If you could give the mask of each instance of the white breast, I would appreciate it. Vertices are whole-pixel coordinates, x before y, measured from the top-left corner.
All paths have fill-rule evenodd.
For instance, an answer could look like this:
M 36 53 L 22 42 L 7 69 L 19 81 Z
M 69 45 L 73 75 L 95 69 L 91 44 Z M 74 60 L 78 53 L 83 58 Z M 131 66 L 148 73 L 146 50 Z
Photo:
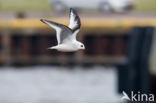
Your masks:
M 77 51 L 79 49 L 77 48 L 71 44 L 70 45 L 68 44 L 69 45 L 65 44 L 61 44 L 59 45 L 55 48 L 59 51 L 68 52 Z

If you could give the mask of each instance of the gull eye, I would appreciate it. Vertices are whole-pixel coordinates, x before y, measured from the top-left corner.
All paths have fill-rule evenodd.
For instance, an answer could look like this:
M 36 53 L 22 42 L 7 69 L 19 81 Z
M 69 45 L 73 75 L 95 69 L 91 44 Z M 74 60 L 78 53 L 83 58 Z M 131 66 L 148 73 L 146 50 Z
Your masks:
M 80 46 L 83 47 L 83 45 Z

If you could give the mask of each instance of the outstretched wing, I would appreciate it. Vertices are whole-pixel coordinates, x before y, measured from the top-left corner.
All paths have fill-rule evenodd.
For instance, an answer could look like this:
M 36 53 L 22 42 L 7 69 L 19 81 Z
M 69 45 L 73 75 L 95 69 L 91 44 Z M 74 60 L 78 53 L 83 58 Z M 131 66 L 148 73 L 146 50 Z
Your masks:
M 66 26 L 62 24 L 57 23 L 52 21 L 41 19 L 42 22 L 48 25 L 56 30 L 56 35 L 58 43 L 59 44 L 60 44 L 71 37 L 72 31 L 71 29 Z
M 73 30 L 73 32 L 77 31 L 78 32 L 80 30 L 81 24 L 80 18 L 77 13 L 74 9 L 70 8 L 70 12 L 69 17 L 70 15 L 70 21 L 69 28 Z M 74 33 L 73 35 L 75 39 L 77 34 L 77 33 Z

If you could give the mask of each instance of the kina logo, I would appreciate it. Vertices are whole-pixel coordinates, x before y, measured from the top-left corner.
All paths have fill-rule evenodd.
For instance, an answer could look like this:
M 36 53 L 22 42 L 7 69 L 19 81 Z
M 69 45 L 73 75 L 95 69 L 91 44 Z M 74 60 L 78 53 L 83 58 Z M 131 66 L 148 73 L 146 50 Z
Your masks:
M 154 98 L 155 100 L 154 94 L 140 94 L 142 93 L 138 91 L 137 93 L 134 93 L 132 90 L 130 95 L 128 95 L 124 90 L 122 93 L 122 95 L 123 95 L 121 99 L 123 101 L 129 101 L 142 102 L 154 102 L 155 101 Z

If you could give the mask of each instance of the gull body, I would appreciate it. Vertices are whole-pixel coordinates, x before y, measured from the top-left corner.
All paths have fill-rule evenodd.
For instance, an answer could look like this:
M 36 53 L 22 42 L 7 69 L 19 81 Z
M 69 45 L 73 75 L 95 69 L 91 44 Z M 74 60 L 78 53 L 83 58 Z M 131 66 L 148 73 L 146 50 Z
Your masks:
M 55 49 L 59 51 L 66 52 L 72 52 L 80 50 L 84 50 L 85 48 L 84 44 L 79 41 L 76 40 L 76 37 L 79 31 L 80 31 L 81 23 L 80 19 L 75 10 L 71 8 L 70 11 L 70 23 L 68 27 L 62 24 L 57 23 L 52 21 L 41 19 L 42 22 L 48 25 L 56 30 L 56 34 L 58 45 L 54 46 L 53 46 L 47 49 Z
M 72 52 L 77 51 L 82 49 L 82 50 L 86 48 L 80 47 L 78 46 L 82 45 L 81 42 L 75 41 L 73 41 L 69 43 L 58 44 L 60 45 L 53 46 L 47 49 L 55 49 L 59 51 L 68 52 Z

